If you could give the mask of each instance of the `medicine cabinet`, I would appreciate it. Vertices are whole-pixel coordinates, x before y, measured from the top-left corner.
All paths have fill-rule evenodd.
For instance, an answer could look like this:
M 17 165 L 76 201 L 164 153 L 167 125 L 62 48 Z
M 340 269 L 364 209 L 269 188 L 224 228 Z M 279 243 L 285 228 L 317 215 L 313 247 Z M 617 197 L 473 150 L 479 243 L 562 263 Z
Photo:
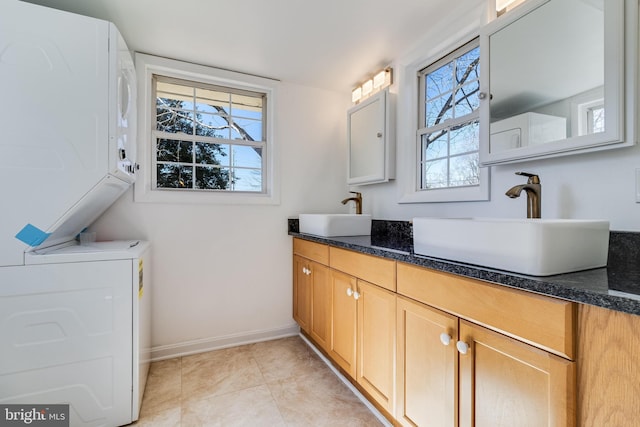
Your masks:
M 482 165 L 506 163 L 628 146 L 635 144 L 637 55 L 638 45 L 638 0 L 529 0 L 484 26 L 481 32 L 481 68 L 489 72 L 481 72 L 480 115 L 481 119 L 480 160 Z
M 353 185 L 360 185 L 384 182 L 395 178 L 395 137 L 393 125 L 393 102 L 392 95 L 385 89 L 362 101 L 348 110 L 347 121 L 348 167 L 348 178 L 347 183 Z

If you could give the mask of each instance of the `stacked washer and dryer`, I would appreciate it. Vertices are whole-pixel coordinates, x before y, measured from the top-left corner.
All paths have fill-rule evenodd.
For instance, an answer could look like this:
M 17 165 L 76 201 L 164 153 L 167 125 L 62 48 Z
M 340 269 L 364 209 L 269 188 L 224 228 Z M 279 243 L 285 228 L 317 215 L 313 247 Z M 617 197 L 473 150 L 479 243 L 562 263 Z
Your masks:
M 69 404 L 71 426 L 118 426 L 137 420 L 150 359 L 150 244 L 139 240 L 80 243 L 77 236 L 88 227 L 135 182 L 136 107 L 136 82 L 132 57 L 121 35 L 112 23 L 14 0 L 4 0 L 0 17 L 0 281 L 0 404 Z

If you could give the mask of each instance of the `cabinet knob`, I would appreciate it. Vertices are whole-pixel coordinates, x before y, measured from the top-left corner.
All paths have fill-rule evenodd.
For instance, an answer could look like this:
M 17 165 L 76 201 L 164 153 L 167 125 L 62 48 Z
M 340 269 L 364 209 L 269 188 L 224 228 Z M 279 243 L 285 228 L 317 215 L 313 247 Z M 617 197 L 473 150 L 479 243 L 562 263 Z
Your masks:
M 452 337 L 448 334 L 444 332 L 440 334 L 440 340 L 443 345 L 447 346 L 451 343 Z
M 382 138 L 383 134 L 382 132 L 377 132 L 376 136 L 379 138 Z
M 458 341 L 456 344 L 456 347 L 460 354 L 465 355 L 466 355 L 469 349 L 469 345 L 466 343 L 462 341 Z
M 351 297 L 353 294 L 353 290 L 350 288 L 349 287 L 346 291 L 347 296 Z
M 354 299 L 357 300 L 360 298 L 361 294 L 359 292 L 355 291 L 353 294 Z

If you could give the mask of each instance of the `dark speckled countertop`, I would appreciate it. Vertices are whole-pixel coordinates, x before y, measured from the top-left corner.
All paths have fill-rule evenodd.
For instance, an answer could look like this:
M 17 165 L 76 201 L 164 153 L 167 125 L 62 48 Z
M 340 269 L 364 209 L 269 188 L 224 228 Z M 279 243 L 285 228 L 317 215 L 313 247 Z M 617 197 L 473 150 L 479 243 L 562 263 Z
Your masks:
M 326 238 L 298 233 L 298 221 L 290 218 L 288 226 L 289 235 L 307 240 L 313 241 L 442 271 L 560 298 L 580 303 L 588 304 L 628 313 L 640 315 L 640 233 L 612 231 L 610 237 L 609 257 L 607 267 L 572 273 L 542 277 L 530 276 L 414 254 L 413 248 L 410 223 L 403 221 L 394 221 L 374 220 L 372 226 L 372 236 L 333 237 Z

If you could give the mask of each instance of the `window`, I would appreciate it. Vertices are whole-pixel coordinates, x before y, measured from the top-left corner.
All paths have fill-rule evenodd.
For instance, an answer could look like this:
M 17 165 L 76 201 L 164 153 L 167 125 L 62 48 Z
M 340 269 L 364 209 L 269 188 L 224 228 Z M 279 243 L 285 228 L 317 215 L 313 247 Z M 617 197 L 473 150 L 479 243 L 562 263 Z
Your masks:
M 276 175 L 273 113 L 276 95 L 277 81 L 143 54 L 136 54 L 139 107 L 139 150 L 138 161 L 141 167 L 134 189 L 135 200 L 143 202 L 184 203 L 260 204 L 279 204 L 278 180 Z
M 221 191 L 265 192 L 263 180 L 265 142 L 263 137 L 265 110 L 264 94 L 153 75 L 153 87 L 155 92 L 156 110 L 153 131 L 155 145 L 154 166 L 156 189 Z
M 419 160 L 418 189 L 425 191 L 460 187 L 479 186 L 480 182 L 479 153 L 479 95 L 480 49 L 476 40 L 460 48 L 419 72 L 420 101 L 418 130 Z
M 605 115 L 604 105 L 599 106 L 590 108 L 587 113 L 588 125 L 589 133 L 597 133 L 604 132 Z
M 578 109 L 579 119 L 578 123 L 579 129 L 579 135 L 585 135 L 605 132 L 605 116 L 604 99 L 597 99 L 592 101 L 578 104 Z

